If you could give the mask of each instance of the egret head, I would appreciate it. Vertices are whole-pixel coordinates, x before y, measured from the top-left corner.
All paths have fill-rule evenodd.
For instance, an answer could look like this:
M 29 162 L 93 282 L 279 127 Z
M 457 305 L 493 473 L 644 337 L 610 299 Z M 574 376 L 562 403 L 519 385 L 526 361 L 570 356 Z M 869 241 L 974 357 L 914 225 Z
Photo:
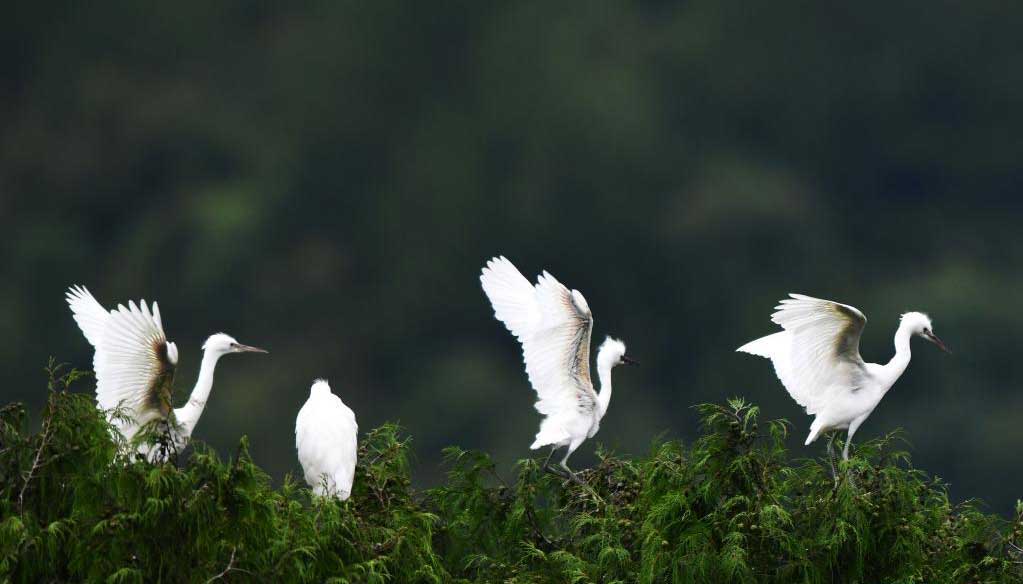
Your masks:
M 167 357 L 172 365 L 177 365 L 178 361 L 178 350 L 176 344 L 173 342 L 167 342 L 166 345 Z
M 609 337 L 599 347 L 597 359 L 599 368 L 612 368 L 618 365 L 638 365 L 639 363 L 626 356 L 626 349 L 625 345 L 622 341 Z
M 331 394 L 331 389 L 327 380 L 322 378 L 314 380 L 310 390 L 310 395 L 325 394 Z
M 256 347 L 245 345 L 238 342 L 232 337 L 223 333 L 218 333 L 209 337 L 203 345 L 203 350 L 220 356 L 232 353 L 249 352 L 267 353 L 266 350 Z
M 933 333 L 933 326 L 931 320 L 926 314 L 918 312 L 909 312 L 901 315 L 901 326 L 908 327 L 912 334 L 920 336 L 933 343 L 947 353 L 951 353 L 947 346 Z

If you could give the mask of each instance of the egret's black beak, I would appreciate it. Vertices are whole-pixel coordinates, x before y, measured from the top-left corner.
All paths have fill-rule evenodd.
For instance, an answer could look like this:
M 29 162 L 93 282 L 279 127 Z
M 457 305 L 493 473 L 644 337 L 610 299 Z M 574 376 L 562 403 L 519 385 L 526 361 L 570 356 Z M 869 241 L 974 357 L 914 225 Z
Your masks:
M 238 343 L 235 349 L 239 352 L 248 352 L 263 353 L 265 354 L 269 352 L 264 349 L 252 346 L 245 345 Z
M 948 354 L 952 353 L 950 349 L 945 345 L 943 341 L 931 332 L 925 332 L 925 338 L 936 345 L 940 349 Z
M 627 356 L 622 355 L 622 363 L 625 365 L 632 365 L 639 366 L 640 364 L 638 361 L 634 360 Z

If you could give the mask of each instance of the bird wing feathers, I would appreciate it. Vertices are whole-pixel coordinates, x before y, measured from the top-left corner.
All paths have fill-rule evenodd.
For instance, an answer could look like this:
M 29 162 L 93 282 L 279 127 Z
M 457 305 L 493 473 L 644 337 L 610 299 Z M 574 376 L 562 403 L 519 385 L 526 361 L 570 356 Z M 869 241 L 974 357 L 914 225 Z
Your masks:
M 152 311 L 143 299 L 139 305 L 129 301 L 128 307 L 122 305 L 107 313 L 84 287 L 75 287 L 68 292 L 68 302 L 81 329 L 89 342 L 95 347 L 94 368 L 97 381 L 97 401 L 100 408 L 107 410 L 122 408 L 134 421 L 133 426 L 139 426 L 157 417 L 167 417 L 171 411 L 170 402 L 176 359 L 172 344 L 167 341 L 157 303 L 153 302 Z
M 804 407 L 809 414 L 817 414 L 836 392 L 856 391 L 861 385 L 866 372 L 864 362 L 859 352 L 859 340 L 866 322 L 865 316 L 855 307 L 802 295 L 790 294 L 790 298 L 782 300 L 772 316 L 772 321 L 781 326 L 784 331 L 758 339 L 739 348 L 739 351 L 770 358 L 781 381 L 795 401 Z
M 307 482 L 319 496 L 335 495 L 342 500 L 347 499 L 351 492 L 357 460 L 357 440 L 358 428 L 353 411 L 344 404 L 335 394 L 312 395 L 299 412 L 296 421 L 296 449 Z
M 495 315 L 521 343 L 527 373 L 531 384 L 538 396 L 536 410 L 548 416 L 573 408 L 595 406 L 596 400 L 590 377 L 589 352 L 593 320 L 590 310 L 581 293 L 567 288 L 546 271 L 541 274 L 536 285 L 531 285 L 510 261 L 502 256 L 489 261 L 480 278 L 482 286 L 494 309 Z
M 103 335 L 109 316 L 109 312 L 101 306 L 86 288 L 77 285 L 70 288 L 66 294 L 66 299 L 76 321 L 87 340 L 93 347 L 97 347 Z

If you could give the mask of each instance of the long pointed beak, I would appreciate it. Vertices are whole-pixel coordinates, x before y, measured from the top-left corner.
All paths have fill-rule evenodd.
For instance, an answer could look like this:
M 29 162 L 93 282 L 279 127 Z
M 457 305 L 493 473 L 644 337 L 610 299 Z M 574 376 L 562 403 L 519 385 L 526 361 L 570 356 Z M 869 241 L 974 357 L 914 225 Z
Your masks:
M 623 364 L 628 365 L 632 365 L 639 366 L 640 364 L 639 362 L 627 356 L 622 355 L 622 360 Z
M 942 340 L 932 333 L 928 333 L 925 337 L 926 338 L 933 343 L 940 349 L 948 354 L 952 354 L 951 350 L 948 348 Z
M 239 352 L 248 352 L 263 353 L 265 354 L 269 352 L 264 349 L 252 346 L 244 345 L 239 343 L 235 349 Z

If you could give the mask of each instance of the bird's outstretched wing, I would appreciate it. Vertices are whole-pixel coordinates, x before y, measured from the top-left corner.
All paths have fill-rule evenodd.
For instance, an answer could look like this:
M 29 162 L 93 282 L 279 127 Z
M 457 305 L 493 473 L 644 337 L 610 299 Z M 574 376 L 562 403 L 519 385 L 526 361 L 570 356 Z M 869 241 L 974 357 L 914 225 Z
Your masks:
M 855 307 L 835 302 L 791 293 L 789 298 L 781 301 L 772 317 L 772 321 L 780 325 L 784 331 L 753 341 L 737 350 L 770 358 L 774 364 L 777 375 L 795 401 L 806 408 L 807 413 L 816 414 L 838 392 L 857 391 L 866 373 L 864 362 L 859 352 L 860 337 L 866 322 L 865 316 Z
M 97 347 L 103 335 L 110 313 L 102 307 L 85 287 L 76 285 L 69 288 L 66 294 L 66 299 L 76 321 L 87 340 L 93 347 Z
M 176 362 L 162 326 L 158 305 L 154 301 L 152 313 L 143 299 L 138 306 L 131 302 L 112 311 L 95 357 L 97 385 L 97 399 L 100 407 L 106 409 L 121 407 L 131 414 L 137 424 L 141 425 L 157 417 L 167 417 L 171 410 L 171 393 Z
M 511 262 L 502 256 L 490 260 L 480 276 L 481 284 L 495 311 L 495 315 L 521 343 L 527 373 L 531 384 L 538 396 L 537 410 L 546 415 L 553 415 L 572 408 L 589 407 L 595 405 L 595 396 L 590 378 L 589 351 L 593 321 L 591 312 L 582 294 L 575 290 L 569 290 L 545 270 L 533 287 Z
M 307 482 L 319 496 L 335 496 L 342 500 L 348 499 L 351 492 L 357 460 L 357 440 L 358 428 L 353 411 L 344 404 L 340 398 L 329 392 L 329 385 L 325 393 L 311 396 L 296 418 L 296 450 Z M 315 384 L 326 382 L 319 380 Z
M 119 409 L 134 422 L 129 424 L 114 420 L 126 438 L 131 438 L 138 427 L 158 417 L 166 418 L 171 412 L 171 393 L 177 357 L 176 347 L 166 339 L 158 306 L 154 301 L 151 310 L 144 300 L 137 306 L 133 301 L 108 313 L 84 287 L 75 287 L 68 290 L 67 299 L 76 320 L 87 339 L 95 347 L 94 366 L 97 383 L 97 401 L 100 408 L 106 410 Z

